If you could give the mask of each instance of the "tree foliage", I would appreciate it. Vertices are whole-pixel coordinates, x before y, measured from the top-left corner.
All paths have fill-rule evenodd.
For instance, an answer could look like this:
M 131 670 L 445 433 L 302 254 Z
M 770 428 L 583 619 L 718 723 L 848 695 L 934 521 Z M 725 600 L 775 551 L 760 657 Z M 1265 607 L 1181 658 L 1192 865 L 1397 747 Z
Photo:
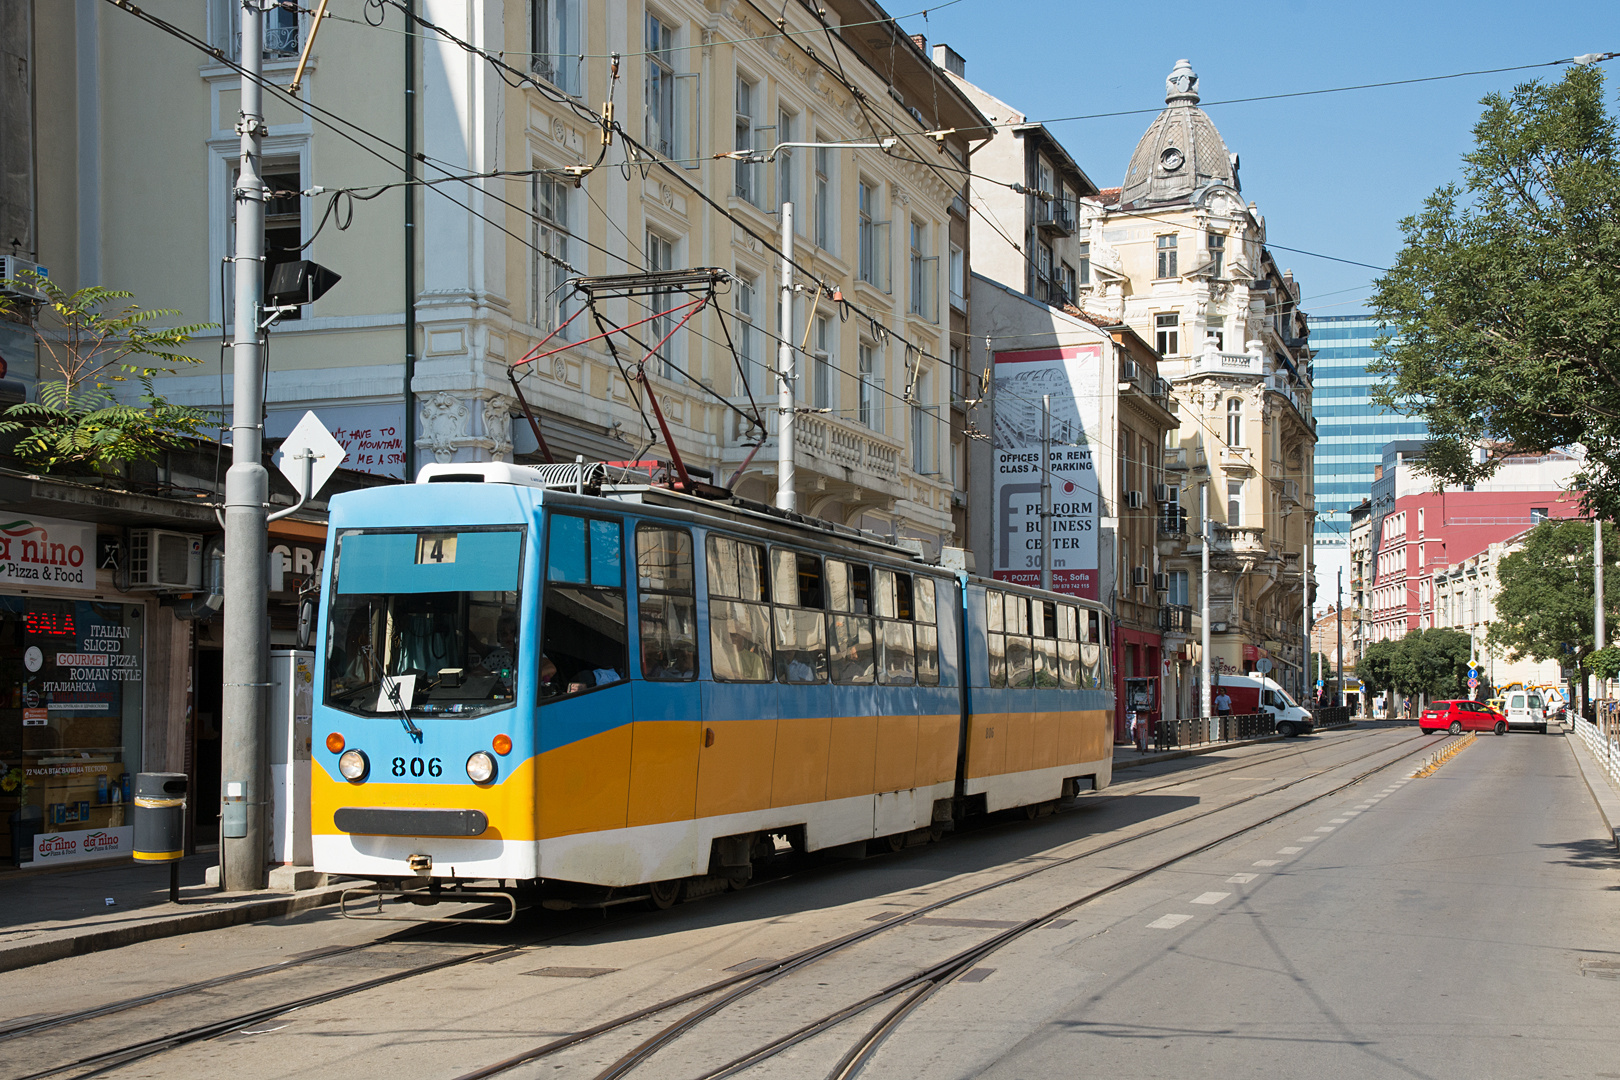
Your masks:
M 35 401 L 11 406 L 0 421 L 0 435 L 20 435 L 14 452 L 44 469 L 70 463 L 98 469 L 128 461 L 154 459 L 161 451 L 206 434 L 217 422 L 214 411 L 174 404 L 157 393 L 155 379 L 201 361 L 182 351 L 194 336 L 211 328 L 211 324 L 163 327 L 151 323 L 180 314 L 171 309 L 142 309 L 133 303 L 117 306 L 133 293 L 91 285 L 69 293 L 48 278 L 28 272 L 26 280 L 6 282 L 15 289 L 37 289 L 46 295 L 35 318 L 29 309 L 35 302 L 17 294 L 0 293 L 0 318 L 32 323 L 40 350 L 40 373 Z M 139 405 L 119 400 L 120 383 L 140 386 Z
M 1463 698 L 1469 696 L 1466 682 L 1472 644 L 1468 635 L 1456 630 L 1439 628 L 1409 632 L 1400 640 L 1376 642 L 1363 653 L 1359 673 L 1372 693 L 1390 690 L 1409 695 L 1426 694 L 1432 699 Z
M 1373 304 L 1391 331 L 1374 369 L 1389 378 L 1376 391 L 1379 403 L 1425 419 L 1431 437 L 1424 470 L 1442 481 L 1465 484 L 1488 476 L 1507 452 L 1541 452 L 1580 443 L 1589 453 L 1581 485 L 1588 488 L 1589 506 L 1612 518 L 1620 508 L 1620 173 L 1615 122 L 1605 108 L 1603 75 L 1593 66 L 1576 66 L 1557 84 L 1526 83 L 1508 95 L 1490 94 L 1474 131 L 1477 147 L 1465 157 L 1463 181 L 1437 189 L 1420 212 L 1402 221 L 1406 242 L 1392 269 L 1378 281 Z M 1495 449 L 1480 461 L 1474 452 L 1483 440 Z
M 1510 661 L 1527 657 L 1540 661 L 1556 660 L 1585 669 L 1594 646 L 1594 612 L 1593 527 L 1588 521 L 1545 521 L 1529 532 L 1521 549 L 1503 557 L 1497 571 L 1496 620 L 1491 626 L 1486 640 L 1494 647 L 1506 649 Z M 1620 609 L 1620 536 L 1613 525 L 1603 525 L 1605 624 L 1620 630 L 1615 618 Z

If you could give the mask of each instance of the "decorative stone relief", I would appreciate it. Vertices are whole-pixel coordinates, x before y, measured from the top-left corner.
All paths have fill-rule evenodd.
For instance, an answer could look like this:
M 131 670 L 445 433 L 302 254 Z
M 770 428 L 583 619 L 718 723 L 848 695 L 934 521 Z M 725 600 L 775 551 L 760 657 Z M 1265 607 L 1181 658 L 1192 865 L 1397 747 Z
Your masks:
M 483 402 L 482 419 L 485 436 L 489 443 L 489 451 L 492 461 L 504 461 L 512 449 L 511 430 L 511 415 L 507 399 L 497 397 Z
M 426 399 L 420 407 L 422 434 L 417 441 L 419 446 L 431 448 L 438 463 L 447 463 L 452 460 L 458 441 L 466 437 L 466 425 L 469 413 L 467 405 L 447 392 L 441 391 Z

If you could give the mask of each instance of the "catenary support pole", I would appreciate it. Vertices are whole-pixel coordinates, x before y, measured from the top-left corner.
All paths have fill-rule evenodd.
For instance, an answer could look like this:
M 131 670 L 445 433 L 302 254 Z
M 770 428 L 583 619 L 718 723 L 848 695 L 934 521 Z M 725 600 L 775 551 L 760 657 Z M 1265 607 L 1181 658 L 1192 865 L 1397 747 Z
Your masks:
M 1040 499 L 1041 535 L 1041 569 L 1040 584 L 1042 589 L 1048 590 L 1052 589 L 1052 546 L 1051 541 L 1052 511 L 1051 462 L 1051 428 L 1050 395 L 1043 396 L 1042 431 L 1042 457 Z
M 1343 666 L 1343 613 L 1342 609 L 1343 591 L 1343 567 L 1337 570 L 1337 592 L 1335 608 L 1335 616 L 1337 636 L 1336 706 L 1343 707 L 1346 703 Z
M 792 202 L 783 202 L 781 206 L 781 248 L 782 252 L 778 363 L 779 377 L 778 484 L 776 504 L 779 509 L 797 512 L 797 502 L 794 449 L 796 409 L 795 390 L 795 361 L 793 347 L 793 247 L 794 235 Z
M 221 885 L 229 891 L 259 890 L 266 886 L 268 852 L 264 827 L 267 779 L 267 728 L 266 689 L 268 662 L 267 583 L 267 519 L 268 476 L 262 462 L 262 397 L 259 317 L 263 293 L 264 189 L 261 173 L 261 145 L 265 128 L 262 111 L 262 11 L 259 0 L 243 0 L 241 13 L 240 152 L 239 175 L 233 195 L 236 207 L 233 367 L 232 464 L 226 476 L 223 635 Z
M 1218 722 L 1214 714 L 1214 695 L 1211 679 L 1210 569 L 1210 552 L 1211 534 L 1208 506 L 1208 481 L 1200 484 L 1201 571 L 1201 629 L 1200 690 L 1203 700 L 1201 704 L 1202 714 L 1209 717 L 1209 737 L 1212 742 L 1215 738 L 1215 726 Z
M 1594 649 L 1602 649 L 1606 647 L 1606 633 L 1604 603 L 1604 580 L 1602 519 L 1594 516 Z M 1606 697 L 1606 680 L 1596 679 L 1597 698 Z

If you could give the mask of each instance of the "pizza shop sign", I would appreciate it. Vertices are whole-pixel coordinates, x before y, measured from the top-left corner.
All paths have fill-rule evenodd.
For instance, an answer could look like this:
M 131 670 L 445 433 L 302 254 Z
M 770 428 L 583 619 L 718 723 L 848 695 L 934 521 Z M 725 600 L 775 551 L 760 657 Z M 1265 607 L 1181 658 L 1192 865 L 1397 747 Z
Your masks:
M 38 517 L 15 517 L 0 512 L 0 584 L 56 589 L 76 589 L 93 588 L 95 584 L 95 528 L 94 524 Z

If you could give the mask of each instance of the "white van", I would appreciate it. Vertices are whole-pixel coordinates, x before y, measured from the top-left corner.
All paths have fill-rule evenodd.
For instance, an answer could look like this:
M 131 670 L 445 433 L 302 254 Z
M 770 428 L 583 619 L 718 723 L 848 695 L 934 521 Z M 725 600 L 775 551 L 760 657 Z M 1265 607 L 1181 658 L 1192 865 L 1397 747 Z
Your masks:
M 1505 695 L 1503 711 L 1505 712 L 1509 729 L 1535 729 L 1544 734 L 1547 730 L 1547 721 L 1543 696 L 1539 691 L 1534 689 L 1526 690 L 1513 690 Z
M 1289 737 L 1310 732 L 1314 726 L 1312 714 L 1297 704 L 1279 684 L 1260 672 L 1251 672 L 1246 675 L 1224 675 L 1219 678 L 1218 688 L 1225 690 L 1231 699 L 1233 714 L 1268 713 L 1275 722 L 1275 729 L 1279 734 Z

